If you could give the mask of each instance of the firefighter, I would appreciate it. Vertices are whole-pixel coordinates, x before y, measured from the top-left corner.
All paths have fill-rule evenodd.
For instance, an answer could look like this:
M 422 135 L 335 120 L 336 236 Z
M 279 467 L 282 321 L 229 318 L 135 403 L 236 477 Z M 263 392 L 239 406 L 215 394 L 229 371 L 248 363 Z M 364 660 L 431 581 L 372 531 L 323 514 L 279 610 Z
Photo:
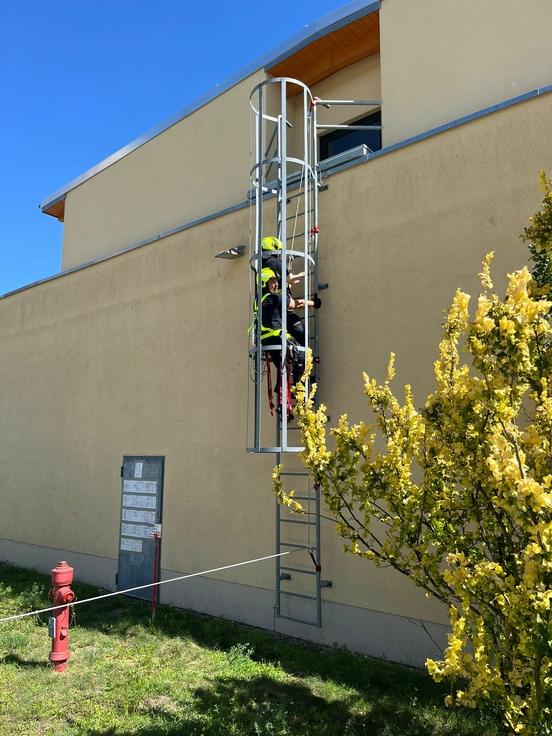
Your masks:
M 265 267 L 261 274 L 265 291 L 262 298 L 261 315 L 261 345 L 275 345 L 281 341 L 282 327 L 282 309 L 286 307 L 288 316 L 292 310 L 304 308 L 305 306 L 317 308 L 321 306 L 321 299 L 317 296 L 310 300 L 296 299 L 289 294 L 283 295 L 277 274 L 273 271 Z M 291 365 L 290 387 L 296 384 L 303 375 L 305 364 L 305 351 L 297 349 L 300 345 L 288 329 L 287 338 L 288 352 L 285 363 Z M 278 405 L 282 406 L 282 397 L 280 397 L 280 374 L 281 362 L 280 349 L 269 350 L 270 359 L 277 368 L 276 394 L 279 398 Z M 283 303 L 285 298 L 285 307 Z
M 269 236 L 261 239 L 262 257 L 262 266 L 267 267 L 274 271 L 280 280 L 281 279 L 282 269 L 282 244 L 281 240 L 275 237 Z M 291 269 L 288 265 L 287 272 L 287 283 L 290 287 L 300 282 L 304 276 L 304 272 L 296 274 L 291 274 Z
M 261 239 L 262 257 L 262 266 L 273 271 L 281 283 L 282 269 L 282 241 L 275 237 L 269 236 Z M 289 309 L 287 316 L 287 330 L 300 346 L 305 347 L 305 332 L 303 323 L 299 315 Z M 304 277 L 304 272 L 295 274 L 291 273 L 291 269 L 288 265 L 286 277 L 288 288 L 288 293 L 291 294 L 290 287 L 300 282 Z

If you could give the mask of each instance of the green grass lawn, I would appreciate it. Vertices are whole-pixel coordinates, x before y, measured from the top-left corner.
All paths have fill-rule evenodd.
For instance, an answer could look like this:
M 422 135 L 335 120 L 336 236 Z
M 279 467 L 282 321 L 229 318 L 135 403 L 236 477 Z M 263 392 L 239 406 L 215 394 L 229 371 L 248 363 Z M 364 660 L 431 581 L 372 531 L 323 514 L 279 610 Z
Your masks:
M 442 703 L 446 688 L 436 685 L 423 673 L 353 654 L 343 649 L 317 647 L 212 617 L 161 606 L 154 626 L 149 621 L 149 607 L 142 603 L 121 596 L 75 608 L 76 620 L 71 629 L 71 657 L 66 673 L 56 675 L 47 664 L 49 642 L 45 616 L 0 625 L 0 736 L 52 736 L 86 734 L 90 736 L 159 735 L 258 736 L 338 736 L 497 736 L 502 733 L 491 714 L 447 709 Z M 49 577 L 0 563 L 0 617 L 48 605 Z M 80 599 L 99 593 L 95 588 L 77 583 L 74 587 Z

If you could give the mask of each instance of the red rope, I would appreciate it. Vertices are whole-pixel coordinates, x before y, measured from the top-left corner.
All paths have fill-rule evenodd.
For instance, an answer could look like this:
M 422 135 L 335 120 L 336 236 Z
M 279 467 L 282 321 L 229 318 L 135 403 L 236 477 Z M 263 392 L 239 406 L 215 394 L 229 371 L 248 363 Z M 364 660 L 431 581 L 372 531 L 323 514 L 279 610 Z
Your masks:
M 288 420 L 293 419 L 292 404 L 291 386 L 292 376 L 292 371 L 291 366 L 288 361 L 286 364 L 287 381 L 286 390 L 286 411 Z M 283 409 L 284 404 L 282 392 L 282 380 L 281 380 L 283 371 L 279 370 L 281 371 L 280 375 L 279 396 L 279 406 Z
M 317 562 L 311 549 L 309 547 L 307 550 L 311 558 L 316 571 L 316 572 L 320 572 L 321 570 L 321 565 L 317 563 Z
M 287 366 L 287 394 L 286 399 L 288 418 L 293 418 L 292 409 L 292 400 L 291 389 L 292 373 L 292 369 L 288 359 Z
M 153 536 L 154 542 L 154 552 L 153 575 L 152 583 L 155 585 L 152 589 L 152 623 L 155 619 L 158 603 L 158 588 L 156 584 L 158 581 L 159 553 L 160 536 L 158 532 L 154 532 Z

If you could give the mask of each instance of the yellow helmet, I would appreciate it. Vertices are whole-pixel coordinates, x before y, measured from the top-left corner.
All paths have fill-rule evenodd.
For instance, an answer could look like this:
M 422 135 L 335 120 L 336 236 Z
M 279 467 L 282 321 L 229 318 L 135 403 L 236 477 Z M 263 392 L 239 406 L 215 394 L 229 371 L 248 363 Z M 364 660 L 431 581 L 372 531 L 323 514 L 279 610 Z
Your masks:
M 269 251 L 275 251 L 282 250 L 282 241 L 275 237 L 270 236 L 268 237 L 264 237 L 261 241 L 261 246 L 262 250 Z
M 275 273 L 272 269 L 264 267 L 261 271 L 261 278 L 262 286 L 265 287 L 270 279 L 274 278 L 278 278 L 277 277 Z

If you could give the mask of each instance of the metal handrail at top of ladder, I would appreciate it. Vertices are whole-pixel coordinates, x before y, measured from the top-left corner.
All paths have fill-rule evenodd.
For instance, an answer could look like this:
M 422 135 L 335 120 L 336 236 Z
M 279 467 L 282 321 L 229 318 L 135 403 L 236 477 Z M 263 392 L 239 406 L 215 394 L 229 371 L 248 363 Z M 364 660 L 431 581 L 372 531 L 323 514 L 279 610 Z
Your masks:
M 381 107 L 383 101 L 372 99 L 361 100 L 345 99 L 341 100 L 329 99 L 322 99 L 314 96 L 313 103 L 316 106 L 320 105 L 327 108 L 338 106 L 351 106 L 374 107 Z M 367 130 L 382 130 L 382 125 L 355 125 L 354 123 L 344 124 L 320 124 L 316 123 L 316 130 L 329 129 L 333 129 L 337 130 L 344 129 Z

